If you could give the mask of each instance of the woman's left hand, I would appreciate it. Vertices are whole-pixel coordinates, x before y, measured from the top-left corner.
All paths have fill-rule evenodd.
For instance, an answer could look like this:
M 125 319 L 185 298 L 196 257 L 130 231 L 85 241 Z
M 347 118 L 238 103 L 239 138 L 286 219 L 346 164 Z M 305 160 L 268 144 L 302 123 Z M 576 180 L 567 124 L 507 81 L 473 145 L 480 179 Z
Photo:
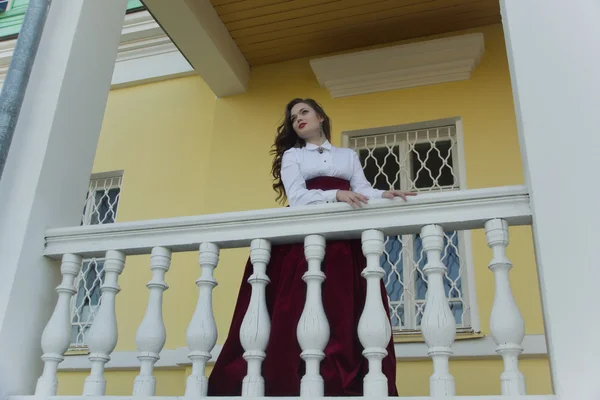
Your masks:
M 406 192 L 398 190 L 388 190 L 390 191 L 386 191 L 382 194 L 382 198 L 392 199 L 395 197 L 400 197 L 404 200 L 406 201 L 407 199 L 406 195 L 407 196 L 415 196 L 418 194 L 414 192 Z

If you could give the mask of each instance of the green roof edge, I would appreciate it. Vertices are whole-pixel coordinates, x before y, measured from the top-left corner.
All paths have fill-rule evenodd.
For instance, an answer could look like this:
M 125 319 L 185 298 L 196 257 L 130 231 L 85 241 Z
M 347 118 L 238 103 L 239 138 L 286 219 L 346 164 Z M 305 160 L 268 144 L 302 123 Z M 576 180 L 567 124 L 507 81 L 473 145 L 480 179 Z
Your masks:
M 15 38 L 18 34 L 21 28 L 28 5 L 29 0 L 14 0 L 10 10 L 0 14 L 0 40 L 5 40 Z M 144 8 L 144 6 L 140 0 L 128 0 L 127 9 L 128 12 L 138 11 Z

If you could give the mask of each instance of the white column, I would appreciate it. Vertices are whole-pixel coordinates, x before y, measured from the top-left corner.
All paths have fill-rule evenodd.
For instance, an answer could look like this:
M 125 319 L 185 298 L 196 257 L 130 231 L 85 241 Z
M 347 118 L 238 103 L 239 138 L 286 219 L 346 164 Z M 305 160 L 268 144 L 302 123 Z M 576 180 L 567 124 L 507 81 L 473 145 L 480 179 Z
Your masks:
M 443 282 L 447 267 L 442 263 L 441 258 L 444 247 L 444 233 L 442 227 L 438 225 L 427 225 L 421 229 L 422 250 L 427 254 L 427 263 L 423 270 L 427 278 L 428 283 L 426 297 L 425 309 L 421 323 L 422 332 L 426 343 L 429 348 L 428 353 L 432 358 L 434 371 L 430 379 L 430 396 L 455 396 L 455 381 L 449 370 L 449 358 L 453 353 L 451 347 L 456 337 L 456 324 L 454 316 L 450 309 Z
M 261 371 L 262 363 L 266 356 L 265 351 L 268 344 L 270 331 L 270 317 L 266 306 L 265 291 L 266 286 L 270 281 L 266 273 L 266 267 L 270 259 L 271 245 L 269 241 L 262 239 L 256 239 L 251 242 L 250 258 L 253 265 L 253 273 L 248 280 L 252 287 L 251 299 L 240 329 L 240 341 L 245 351 L 243 356 L 247 363 L 247 375 L 243 378 L 242 397 L 264 397 L 265 386 Z
M 39 342 L 43 330 L 52 313 L 56 300 L 54 289 L 60 282 L 59 265 L 42 257 L 45 228 L 50 227 L 71 226 L 80 224 L 82 202 L 89 180 L 108 93 L 126 8 L 126 0 L 101 1 L 93 0 L 52 1 L 35 61 L 4 173 L 0 182 L 0 317 L 0 398 L 10 394 L 32 394 L 42 369 L 41 352 Z
M 391 328 L 388 316 L 388 310 L 385 310 L 381 296 L 380 282 L 386 273 L 380 265 L 380 259 L 384 249 L 384 236 L 382 232 L 377 230 L 367 230 L 362 233 L 362 249 L 366 259 L 366 266 L 361 275 L 366 279 L 367 289 L 365 305 L 358 324 L 358 337 L 364 349 L 363 354 L 368 360 L 369 370 L 364 379 L 363 386 L 364 396 L 378 398 L 388 397 L 388 384 L 386 376 L 382 373 L 382 361 L 388 353 L 386 349 L 391 339 Z
M 555 393 L 563 398 L 587 400 L 600 397 L 600 382 L 597 377 L 600 364 L 600 347 L 598 341 L 600 318 L 590 317 L 590 310 L 595 310 L 600 279 L 596 249 L 600 240 L 598 201 L 600 194 L 597 175 L 600 144 L 600 81 L 599 77 L 600 51 L 597 40 L 600 36 L 600 6 L 597 0 L 573 0 L 566 3 L 543 0 L 501 0 L 501 7 L 525 177 L 530 193 L 533 216 L 533 231 L 551 373 Z
M 160 359 L 159 355 L 163 348 L 166 340 L 166 331 L 162 315 L 163 299 L 163 293 L 168 287 L 165 281 L 165 274 L 169 269 L 171 261 L 171 250 L 161 247 L 156 247 L 152 249 L 151 255 L 150 268 L 152 272 L 152 279 L 147 285 L 150 292 L 146 312 L 144 317 L 137 331 L 136 338 L 138 357 L 141 363 L 140 372 L 134 382 L 133 395 L 138 396 L 154 396 L 156 389 L 156 380 L 153 374 L 154 364 Z
M 199 262 L 202 271 L 200 278 L 195 282 L 199 288 L 199 295 L 196 308 L 187 330 L 187 343 L 190 350 L 189 358 L 192 362 L 192 374 L 187 378 L 185 394 L 186 397 L 207 397 L 208 381 L 205 375 L 205 368 L 218 337 L 218 332 L 214 317 L 212 298 L 213 289 L 217 286 L 217 282 L 213 275 L 214 271 L 218 264 L 220 248 L 214 243 L 203 243 L 200 245 Z
M 65 254 L 62 259 L 61 270 L 63 278 L 62 283 L 56 288 L 59 298 L 53 313 L 42 335 L 42 343 L 44 367 L 43 374 L 38 380 L 35 393 L 38 396 L 55 396 L 57 391 L 57 370 L 59 363 L 63 361 L 63 356 L 70 344 L 72 326 L 71 321 L 71 301 L 72 297 L 77 291 L 74 285 L 75 280 L 81 269 L 82 265 L 82 257 L 71 254 Z
M 118 278 L 124 268 L 125 260 L 125 254 L 118 251 L 107 251 L 104 266 L 105 276 L 104 281 L 101 287 L 101 303 L 90 328 L 87 337 L 91 367 L 90 375 L 85 380 L 83 390 L 83 395 L 88 396 L 104 396 L 106 388 L 106 381 L 104 375 L 105 364 L 110 360 L 110 356 L 116 346 L 118 338 L 118 332 L 116 316 L 116 296 L 120 290 L 118 283 Z
M 509 244 L 508 225 L 505 220 L 495 219 L 486 222 L 485 227 L 487 241 L 494 254 L 489 266 L 490 270 L 494 273 L 495 281 L 495 293 L 493 306 L 490 318 L 490 332 L 497 346 L 496 351 L 502 356 L 504 363 L 504 371 L 501 376 L 501 391 L 503 395 L 526 395 L 525 379 L 518 367 L 518 357 L 524 349 L 521 345 L 525 335 L 525 328 L 523 319 L 512 294 L 509 277 L 509 272 L 513 265 L 506 255 L 506 248 Z
M 304 246 L 305 254 L 308 264 L 308 271 L 303 275 L 303 279 L 306 283 L 307 288 L 305 305 L 297 329 L 298 341 L 302 350 L 301 357 L 304 361 L 306 366 L 304 375 L 301 380 L 300 393 L 302 397 L 324 397 L 324 381 L 320 374 L 320 363 L 325 357 L 324 350 L 329 340 L 330 330 L 327 318 L 323 307 L 321 286 L 325 279 L 325 275 L 321 270 L 321 264 L 324 258 L 326 242 L 324 237 L 319 235 L 310 235 L 305 238 Z

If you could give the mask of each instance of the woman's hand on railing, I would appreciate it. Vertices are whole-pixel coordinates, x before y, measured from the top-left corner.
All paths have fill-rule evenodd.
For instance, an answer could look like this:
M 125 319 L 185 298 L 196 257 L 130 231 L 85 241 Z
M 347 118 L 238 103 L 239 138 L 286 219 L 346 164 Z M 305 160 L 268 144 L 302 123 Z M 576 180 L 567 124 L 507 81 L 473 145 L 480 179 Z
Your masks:
M 338 190 L 336 193 L 336 200 L 339 202 L 345 202 L 349 204 L 354 208 L 362 207 L 363 203 L 366 204 L 368 203 L 368 198 L 362 194 L 352 191 Z M 395 197 L 400 197 L 404 200 L 407 200 L 407 196 L 416 196 L 418 193 L 410 192 L 406 192 L 398 190 L 389 190 L 382 193 L 382 198 L 392 199 Z
M 358 208 L 362 207 L 363 203 L 366 204 L 368 203 L 368 198 L 361 194 L 356 192 L 343 190 L 338 190 L 336 193 L 336 200 L 339 202 L 345 202 L 349 204 L 354 208 Z
M 392 199 L 395 197 L 400 197 L 404 200 L 406 201 L 407 199 L 406 195 L 407 196 L 415 196 L 418 194 L 414 192 L 406 192 L 398 190 L 388 190 L 390 191 L 386 191 L 382 194 L 382 198 Z

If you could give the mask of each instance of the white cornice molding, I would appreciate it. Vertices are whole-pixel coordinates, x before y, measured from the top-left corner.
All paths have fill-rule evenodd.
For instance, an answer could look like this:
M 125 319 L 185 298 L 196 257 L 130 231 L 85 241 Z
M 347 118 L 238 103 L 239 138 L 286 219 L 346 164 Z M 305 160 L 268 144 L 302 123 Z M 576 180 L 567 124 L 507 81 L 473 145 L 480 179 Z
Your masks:
M 527 188 L 524 185 L 432 193 L 423 193 L 407 201 L 382 199 L 373 199 L 360 210 L 355 210 L 345 203 L 325 204 L 205 215 L 97 225 L 47 229 L 44 255 L 56 258 L 68 253 L 91 257 L 102 256 L 107 250 L 119 250 L 129 254 L 149 254 L 154 247 L 161 246 L 169 248 L 174 252 L 196 251 L 202 242 L 212 242 L 223 248 L 247 247 L 253 239 L 260 238 L 269 240 L 275 244 L 301 242 L 306 235 L 319 234 L 329 240 L 353 238 L 359 238 L 363 230 L 378 229 L 389 235 L 417 233 L 426 224 L 440 224 L 447 230 L 465 230 L 482 228 L 487 220 L 495 218 L 505 218 L 510 225 L 527 225 L 531 223 L 531 212 Z
M 164 32 L 157 23 L 147 11 L 143 11 L 126 15 L 122 33 L 121 42 L 128 41 L 132 41 L 137 39 L 146 38 L 150 36 L 166 36 Z
M 321 86 L 327 88 L 333 98 L 398 89 L 469 79 L 473 71 L 477 66 L 484 52 L 484 37 L 481 32 L 463 35 L 351 53 L 314 59 L 309 62 Z
M 497 346 L 491 337 L 486 337 L 481 338 L 458 340 L 453 344 L 453 360 L 474 359 L 501 359 L 495 350 Z M 180 368 L 192 365 L 188 357 L 189 349 L 183 347 L 175 349 L 166 349 L 161 352 L 160 359 L 156 362 L 155 367 L 160 368 Z M 429 360 L 428 349 L 426 343 L 395 343 L 396 360 L 401 361 Z M 525 335 L 522 345 L 524 350 L 519 359 L 547 357 L 547 348 L 544 335 L 536 334 Z M 112 353 L 110 361 L 106 365 L 106 370 L 128 370 L 139 369 L 140 364 L 135 351 L 118 351 Z M 59 366 L 59 371 L 83 371 L 90 370 L 91 364 L 86 354 L 68 355 Z M 214 347 L 209 365 L 215 363 L 223 346 L 218 344 Z
M 182 76 L 193 74 L 194 70 L 154 19 L 146 10 L 126 15 L 112 80 L 112 87 L 117 88 L 130 86 Z M 0 42 L 0 85 L 4 82 L 14 50 L 16 39 Z

